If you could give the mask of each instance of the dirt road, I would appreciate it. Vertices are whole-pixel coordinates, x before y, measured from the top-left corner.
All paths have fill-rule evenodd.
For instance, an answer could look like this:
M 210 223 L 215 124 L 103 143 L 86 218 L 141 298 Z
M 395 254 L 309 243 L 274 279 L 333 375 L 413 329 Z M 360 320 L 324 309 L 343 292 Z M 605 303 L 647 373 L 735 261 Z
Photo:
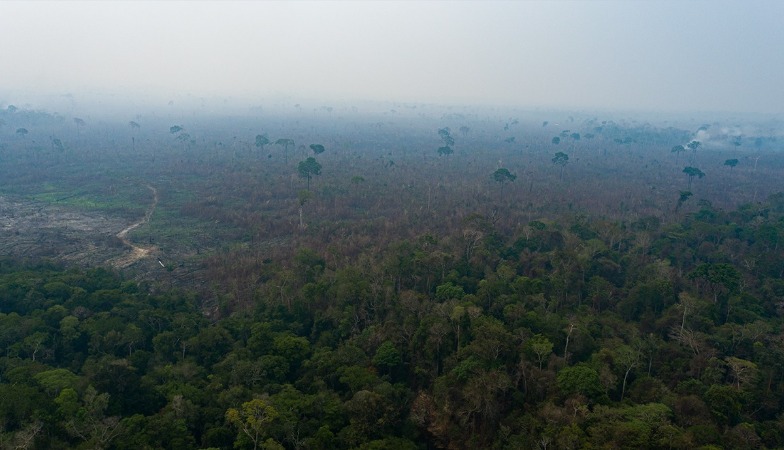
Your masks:
M 126 246 L 130 248 L 130 253 L 115 260 L 111 263 L 118 268 L 124 268 L 129 266 L 141 259 L 150 255 L 155 250 L 155 246 L 146 248 L 135 245 L 127 237 L 130 232 L 140 226 L 148 223 L 158 203 L 159 198 L 158 193 L 156 188 L 148 184 L 146 186 L 153 194 L 153 200 L 146 212 L 143 218 L 139 221 L 132 224 L 119 232 L 116 236 Z

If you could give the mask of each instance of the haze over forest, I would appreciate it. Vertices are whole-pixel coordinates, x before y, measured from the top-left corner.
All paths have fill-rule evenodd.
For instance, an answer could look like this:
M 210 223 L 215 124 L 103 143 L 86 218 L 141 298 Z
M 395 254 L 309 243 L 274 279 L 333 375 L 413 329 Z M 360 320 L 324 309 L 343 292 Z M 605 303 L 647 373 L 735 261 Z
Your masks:
M 85 115 L 100 105 L 139 110 L 174 104 L 206 105 L 213 114 L 228 106 L 241 109 L 276 100 L 344 102 L 382 101 L 535 108 L 677 112 L 781 113 L 784 97 L 780 76 L 784 71 L 784 30 L 780 25 L 784 4 L 778 1 L 675 1 L 637 2 L 601 1 L 441 2 L 36 2 L 10 1 L 0 2 L 0 27 L 9 38 L 0 41 L 3 75 L 0 79 L 0 103 Z
M 212 450 L 739 449 L 784 449 L 784 89 L 784 1 L 252 2 L 0 2 L 0 441 L 0 449 Z

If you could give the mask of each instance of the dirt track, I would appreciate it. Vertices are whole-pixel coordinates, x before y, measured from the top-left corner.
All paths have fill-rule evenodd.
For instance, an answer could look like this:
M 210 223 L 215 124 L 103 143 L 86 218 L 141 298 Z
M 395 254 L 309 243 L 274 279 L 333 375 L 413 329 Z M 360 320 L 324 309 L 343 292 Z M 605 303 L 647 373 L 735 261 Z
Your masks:
M 128 233 L 138 227 L 147 223 L 150 219 L 158 203 L 158 193 L 156 188 L 147 184 L 147 188 L 151 190 L 153 194 L 153 200 L 150 206 L 141 220 L 121 230 L 116 236 L 125 245 L 131 249 L 130 253 L 114 261 L 113 265 L 119 268 L 123 268 L 127 267 L 141 259 L 150 255 L 155 249 L 154 247 L 144 248 L 133 244 L 127 237 Z
M 158 203 L 158 194 L 155 188 L 148 185 L 153 194 L 153 200 L 142 219 L 130 225 L 123 218 L 104 214 L 100 212 L 78 210 L 57 204 L 37 202 L 25 199 L 16 199 L 0 196 L 0 255 L 23 258 L 47 258 L 87 267 L 110 264 L 118 268 L 125 268 L 139 261 L 153 252 L 155 248 L 145 248 L 134 245 L 127 236 L 131 231 L 148 222 Z

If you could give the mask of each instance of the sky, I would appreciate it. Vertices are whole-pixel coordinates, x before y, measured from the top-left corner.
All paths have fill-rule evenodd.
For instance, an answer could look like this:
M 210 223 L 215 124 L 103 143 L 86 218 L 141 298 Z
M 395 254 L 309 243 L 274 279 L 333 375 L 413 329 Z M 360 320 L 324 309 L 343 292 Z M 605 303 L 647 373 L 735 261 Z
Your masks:
M 668 112 L 710 111 L 784 113 L 784 1 L 661 0 L 503 1 L 286 1 L 167 1 L 115 1 L 57 2 L 0 0 L 0 105 L 45 96 L 100 94 L 119 98 L 230 97 L 254 103 L 269 98 L 312 98 L 327 101 L 370 100 L 446 104 Z

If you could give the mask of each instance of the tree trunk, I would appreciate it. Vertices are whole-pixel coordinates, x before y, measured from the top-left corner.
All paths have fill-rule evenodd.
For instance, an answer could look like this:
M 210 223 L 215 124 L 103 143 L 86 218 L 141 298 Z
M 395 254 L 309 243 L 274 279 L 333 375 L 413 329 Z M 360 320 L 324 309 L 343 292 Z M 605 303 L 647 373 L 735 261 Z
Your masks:
M 627 381 L 628 376 L 632 368 L 631 366 L 630 366 L 625 373 L 623 380 L 622 387 L 622 391 L 620 399 L 621 403 L 622 402 L 624 398 Z

